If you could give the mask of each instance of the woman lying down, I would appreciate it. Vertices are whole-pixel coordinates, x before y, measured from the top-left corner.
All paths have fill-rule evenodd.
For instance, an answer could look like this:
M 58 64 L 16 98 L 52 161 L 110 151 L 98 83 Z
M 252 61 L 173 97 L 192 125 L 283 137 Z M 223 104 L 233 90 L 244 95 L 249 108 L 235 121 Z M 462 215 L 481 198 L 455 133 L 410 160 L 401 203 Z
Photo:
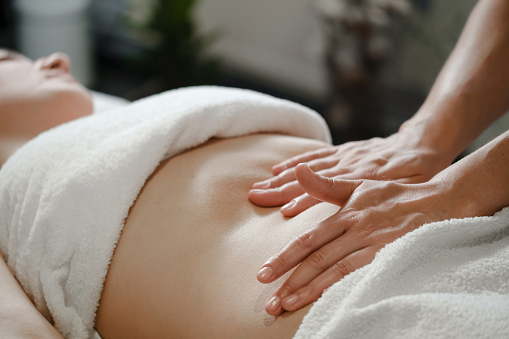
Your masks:
M 320 116 L 302 106 L 249 91 L 211 87 L 180 89 L 139 101 L 124 108 L 93 116 L 89 93 L 69 75 L 69 60 L 59 53 L 34 62 L 4 50 L 0 65 L 0 130 L 2 157 L 6 161 L 0 171 L 0 249 L 19 286 L 3 262 L 0 266 L 0 291 L 8 296 L 0 311 L 2 326 L 14 336 L 47 333 L 47 337 L 101 338 L 258 338 L 323 337 L 345 331 L 340 337 L 352 336 L 369 337 L 369 331 L 390 337 L 405 336 L 409 329 L 432 330 L 434 326 L 450 332 L 458 325 L 471 334 L 493 313 L 466 305 L 470 313 L 441 323 L 436 312 L 458 310 L 458 303 L 443 308 L 443 303 L 456 295 L 448 290 L 454 281 L 454 292 L 479 294 L 487 288 L 482 274 L 454 276 L 447 270 L 437 272 L 436 267 L 463 265 L 471 256 L 437 256 L 430 249 L 448 251 L 442 235 L 466 234 L 479 225 L 470 222 L 424 227 L 387 246 L 374 262 L 332 286 L 311 310 L 311 303 L 295 307 L 273 295 L 289 273 L 273 283 L 261 284 L 267 270 L 257 273 L 272 256 L 316 224 L 338 214 L 338 205 L 318 203 L 290 219 L 285 219 L 276 208 L 255 207 L 247 198 L 252 184 L 271 177 L 271 165 L 297 155 L 331 146 L 328 131 Z M 359 267 L 368 264 L 380 248 L 427 222 L 491 214 L 506 206 L 508 201 L 486 196 L 483 211 L 445 203 L 461 192 L 469 199 L 473 197 L 462 182 L 475 177 L 475 165 L 470 176 L 456 177 L 449 169 L 423 185 L 409 185 L 379 181 L 354 182 L 341 193 L 352 224 L 363 222 L 363 215 L 354 213 L 361 205 L 367 212 L 394 201 L 392 210 L 372 212 L 386 223 L 398 220 L 401 208 L 415 217 L 412 222 L 382 233 L 345 230 L 350 246 L 362 246 L 348 258 Z M 461 237 L 453 244 L 454 253 L 506 240 L 506 227 L 496 220 L 507 216 L 507 212 L 491 218 L 498 222 L 480 232 L 477 242 Z M 506 271 L 490 276 L 493 294 L 504 295 Z M 484 266 L 490 273 L 507 251 L 483 253 L 490 263 Z M 298 176 L 319 186 L 326 182 L 301 167 L 296 170 Z M 477 163 L 478 157 L 451 166 L 458 171 Z M 489 145 L 490 155 L 500 151 L 503 138 Z M 492 312 L 509 315 L 509 301 Z M 391 319 L 404 319 L 386 326 L 391 309 L 400 312 Z M 435 304 L 425 291 L 445 294 Z M 442 185 L 455 188 L 436 195 L 436 188 Z M 413 295 L 418 304 L 409 303 L 404 296 Z M 448 232 L 435 234 L 440 227 L 447 228 Z M 393 254 L 405 261 L 392 262 Z M 308 293 L 321 295 L 321 290 Z
M 264 311 L 264 304 L 275 287 L 257 282 L 256 273 L 265 260 L 306 228 L 308 222 L 332 214 L 333 206 L 321 205 L 287 222 L 276 210 L 257 207 L 248 201 L 247 194 L 252 184 L 269 176 L 271 164 L 302 152 L 326 146 L 330 138 L 324 122 L 313 112 L 301 106 L 249 91 L 218 88 L 190 88 L 164 94 L 135 103 L 120 111 L 91 116 L 92 108 L 88 92 L 70 76 L 68 57 L 59 53 L 33 62 L 19 55 L 4 51 L 0 67 L 2 157 L 6 159 L 17 146 L 28 143 L 10 157 L 0 171 L 0 201 L 1 249 L 5 259 L 26 293 L 45 317 L 67 338 L 88 338 L 95 327 L 103 338 L 238 337 L 292 338 L 309 307 L 275 319 Z M 38 133 L 83 116 L 89 116 L 58 127 L 31 140 Z

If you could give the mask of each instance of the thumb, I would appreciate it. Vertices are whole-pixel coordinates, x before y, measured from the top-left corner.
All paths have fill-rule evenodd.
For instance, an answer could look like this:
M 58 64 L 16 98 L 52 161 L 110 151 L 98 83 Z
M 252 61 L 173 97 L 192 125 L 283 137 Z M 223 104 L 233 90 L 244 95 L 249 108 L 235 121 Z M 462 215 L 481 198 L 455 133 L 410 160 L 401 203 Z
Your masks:
M 299 164 L 295 169 L 296 178 L 303 189 L 311 196 L 319 200 L 342 206 L 350 197 L 355 190 L 362 182 L 362 180 L 347 180 L 328 178 L 314 172 L 305 164 Z

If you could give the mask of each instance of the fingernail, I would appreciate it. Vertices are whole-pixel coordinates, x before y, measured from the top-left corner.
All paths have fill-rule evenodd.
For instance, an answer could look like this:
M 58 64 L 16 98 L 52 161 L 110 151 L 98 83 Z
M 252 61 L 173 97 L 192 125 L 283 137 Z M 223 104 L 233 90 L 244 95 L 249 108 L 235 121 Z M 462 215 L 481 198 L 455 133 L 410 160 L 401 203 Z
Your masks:
M 257 182 L 252 185 L 252 188 L 259 189 L 265 189 L 270 188 L 270 182 Z
M 257 277 L 260 281 L 266 281 L 271 277 L 273 273 L 273 269 L 270 267 L 264 267 L 258 272 Z
M 291 201 L 287 204 L 285 205 L 280 209 L 284 210 L 282 209 L 286 210 L 289 210 L 295 206 L 296 202 L 296 200 L 293 200 Z
M 286 306 L 290 306 L 290 307 L 294 305 L 298 300 L 298 296 L 296 294 L 292 294 L 283 300 L 283 302 L 285 305 Z
M 277 311 L 279 309 L 280 305 L 280 301 L 279 297 L 275 296 L 274 296 L 268 300 L 266 304 L 266 308 L 273 311 Z

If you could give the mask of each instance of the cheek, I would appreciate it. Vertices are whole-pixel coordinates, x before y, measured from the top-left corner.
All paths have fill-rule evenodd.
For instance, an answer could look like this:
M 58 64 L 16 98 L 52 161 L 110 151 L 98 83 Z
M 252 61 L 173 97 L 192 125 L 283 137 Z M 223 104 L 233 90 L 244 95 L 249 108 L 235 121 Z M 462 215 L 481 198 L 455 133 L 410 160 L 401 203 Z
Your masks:
M 35 100 L 36 96 L 34 94 L 37 87 L 21 78 L 20 81 L 5 83 L 0 83 L 0 103 L 14 103 L 18 102 L 21 103 Z
M 0 90 L 2 95 L 9 93 L 10 96 L 16 97 L 25 96 L 37 89 L 43 81 L 41 74 L 34 70 L 31 64 L 20 62 L 9 62 L 5 64 L 0 64 Z

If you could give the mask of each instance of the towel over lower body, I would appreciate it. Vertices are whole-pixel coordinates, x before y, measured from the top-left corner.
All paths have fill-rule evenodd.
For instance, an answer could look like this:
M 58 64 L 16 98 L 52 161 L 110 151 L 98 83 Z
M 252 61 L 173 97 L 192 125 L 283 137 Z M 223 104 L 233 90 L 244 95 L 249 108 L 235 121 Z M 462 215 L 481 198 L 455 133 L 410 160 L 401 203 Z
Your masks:
M 0 171 L 0 248 L 20 282 L 39 308 L 66 337 L 85 338 L 92 335 L 95 312 L 111 257 L 129 209 L 146 180 L 161 161 L 214 137 L 232 137 L 255 132 L 275 132 L 329 141 L 329 134 L 322 120 L 313 112 L 301 106 L 248 91 L 207 87 L 177 90 L 140 101 L 123 109 L 75 121 L 43 134 L 15 154 Z M 388 245 L 379 252 L 372 263 L 354 272 L 332 286 L 314 305 L 304 319 L 294 338 L 483 338 L 509 338 L 509 208 L 491 217 L 472 218 L 427 224 Z

